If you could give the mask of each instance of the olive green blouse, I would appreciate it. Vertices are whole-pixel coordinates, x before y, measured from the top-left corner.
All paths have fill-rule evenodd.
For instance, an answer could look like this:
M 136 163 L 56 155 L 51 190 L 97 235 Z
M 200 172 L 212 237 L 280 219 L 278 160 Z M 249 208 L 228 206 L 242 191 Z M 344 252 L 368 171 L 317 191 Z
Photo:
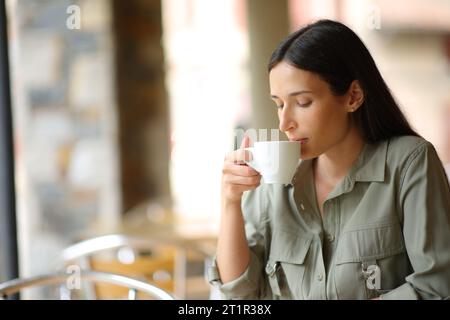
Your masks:
M 450 188 L 444 169 L 432 144 L 419 137 L 401 136 L 376 144 L 365 144 L 359 157 L 346 176 L 325 199 L 321 216 L 316 199 L 312 169 L 312 160 L 305 160 L 300 163 L 291 184 L 285 185 L 262 184 L 254 190 L 244 193 L 242 204 L 247 239 L 250 250 L 250 262 L 244 273 L 233 281 L 222 285 L 215 261 L 209 271 L 209 281 L 218 288 L 226 299 L 369 299 L 379 296 L 383 299 L 450 299 Z

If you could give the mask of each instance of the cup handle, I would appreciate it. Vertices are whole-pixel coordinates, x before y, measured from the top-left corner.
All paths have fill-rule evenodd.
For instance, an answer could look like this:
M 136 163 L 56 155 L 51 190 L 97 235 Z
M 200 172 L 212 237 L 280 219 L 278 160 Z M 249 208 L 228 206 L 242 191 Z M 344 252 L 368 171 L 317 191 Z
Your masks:
M 248 161 L 244 160 L 245 163 L 254 169 L 259 172 L 261 170 L 259 170 L 255 160 L 254 157 L 254 147 L 248 147 L 243 149 L 246 151 L 249 151 L 252 155 L 252 160 Z

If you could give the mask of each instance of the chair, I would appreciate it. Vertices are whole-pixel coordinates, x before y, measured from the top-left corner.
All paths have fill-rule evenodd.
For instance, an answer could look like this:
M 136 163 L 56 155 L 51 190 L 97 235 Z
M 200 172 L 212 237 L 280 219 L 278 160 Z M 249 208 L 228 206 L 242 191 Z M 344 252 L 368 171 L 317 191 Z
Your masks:
M 83 269 L 115 273 L 137 277 L 141 277 L 147 281 L 181 299 L 186 299 L 187 285 L 187 270 L 188 262 L 197 260 L 203 263 L 208 255 L 193 245 L 165 239 L 138 237 L 119 234 L 113 234 L 93 238 L 79 242 L 63 250 L 58 268 L 74 265 L 79 266 Z M 101 296 L 106 292 L 112 293 L 113 289 L 105 286 L 98 286 L 85 289 L 89 297 Z M 205 289 L 209 291 L 209 286 L 203 278 L 196 282 L 196 288 L 201 288 L 202 281 Z M 123 291 L 115 290 L 118 295 L 123 294 Z
M 137 298 L 137 291 L 142 292 L 146 297 L 159 300 L 173 300 L 174 298 L 168 293 L 155 286 L 123 275 L 103 272 L 89 271 L 81 271 L 78 273 L 63 273 L 61 272 L 36 276 L 27 278 L 10 280 L 0 284 L 0 300 L 6 299 L 10 296 L 20 292 L 24 289 L 43 286 L 55 285 L 59 286 L 60 297 L 63 299 L 71 299 L 73 291 L 81 289 L 83 283 L 106 283 L 124 287 L 128 289 L 128 299 L 133 300 Z

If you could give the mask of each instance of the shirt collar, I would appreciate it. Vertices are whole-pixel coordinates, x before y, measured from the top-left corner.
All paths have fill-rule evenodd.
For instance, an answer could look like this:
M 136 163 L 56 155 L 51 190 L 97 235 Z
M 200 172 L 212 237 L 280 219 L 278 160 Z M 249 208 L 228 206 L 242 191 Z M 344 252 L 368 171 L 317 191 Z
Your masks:
M 355 164 L 350 168 L 349 172 L 344 180 L 349 184 L 349 188 L 355 181 L 368 182 L 383 182 L 385 179 L 385 171 L 388 140 L 387 140 L 374 144 L 365 143 L 365 144 Z M 285 184 L 285 186 L 292 186 L 298 184 L 300 177 L 305 177 L 305 173 L 312 169 L 312 159 L 300 161 L 293 178 L 289 184 Z
M 385 181 L 385 171 L 388 142 L 387 140 L 374 144 L 370 144 L 366 143 L 357 161 L 351 168 L 347 176 L 352 180 L 356 181 L 369 182 L 381 182 Z

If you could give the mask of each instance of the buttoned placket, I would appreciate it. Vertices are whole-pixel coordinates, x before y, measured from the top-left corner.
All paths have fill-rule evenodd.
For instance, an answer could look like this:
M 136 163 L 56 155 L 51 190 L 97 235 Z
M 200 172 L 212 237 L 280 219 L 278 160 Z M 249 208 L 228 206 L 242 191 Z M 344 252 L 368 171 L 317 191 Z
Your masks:
M 326 201 L 324 207 L 324 216 L 322 217 L 323 229 L 323 241 L 322 245 L 323 251 L 323 258 L 325 267 L 325 271 L 328 279 L 330 275 L 330 271 L 332 267 L 333 260 L 333 256 L 336 251 L 337 240 L 336 239 L 338 234 L 339 226 L 338 224 L 340 212 L 340 198 L 336 197 Z M 333 296 L 333 292 L 326 291 L 326 295 L 327 299 Z M 331 286 L 327 285 L 327 289 Z
M 328 273 L 331 267 L 334 252 L 337 244 L 336 237 L 338 237 L 340 216 L 340 199 L 343 194 L 350 192 L 354 188 L 355 180 L 349 175 L 344 178 L 344 179 L 328 196 L 323 205 L 323 217 L 320 213 L 317 201 L 317 197 L 313 177 L 311 182 L 312 194 L 314 198 L 315 206 L 314 210 L 321 224 L 320 237 L 321 244 L 320 248 L 321 250 L 319 267 L 317 265 L 317 271 L 316 280 L 319 284 L 320 289 L 320 293 L 316 292 L 315 296 L 326 299 L 330 296 L 327 290 Z
M 314 247 L 319 250 L 318 254 L 317 265 L 314 269 L 313 280 L 315 284 L 311 286 L 310 298 L 315 299 L 326 299 L 330 296 L 327 291 L 328 274 L 333 257 L 333 253 L 335 250 L 337 233 L 339 232 L 339 199 L 341 195 L 352 190 L 355 182 L 350 176 L 345 177 L 342 183 L 335 188 L 324 203 L 324 211 L 323 218 L 318 207 L 313 176 L 309 176 L 310 181 L 303 181 L 309 183 L 310 193 L 313 199 L 305 199 L 303 194 L 300 194 L 296 202 L 294 198 L 294 186 L 297 182 L 295 176 L 289 187 L 291 187 L 290 198 L 298 213 L 301 214 L 308 224 L 313 223 L 310 227 L 312 232 L 316 235 L 316 241 L 321 244 Z M 307 214 L 308 211 L 314 214 Z

